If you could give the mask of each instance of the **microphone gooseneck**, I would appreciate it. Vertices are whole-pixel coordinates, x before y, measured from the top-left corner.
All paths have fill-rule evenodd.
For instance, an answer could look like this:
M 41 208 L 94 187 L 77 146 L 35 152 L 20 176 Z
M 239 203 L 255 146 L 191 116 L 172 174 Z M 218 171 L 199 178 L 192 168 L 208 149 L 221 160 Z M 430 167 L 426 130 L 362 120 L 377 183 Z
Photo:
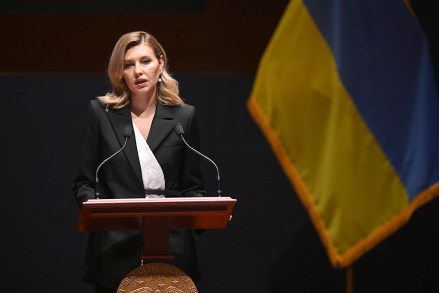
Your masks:
M 95 199 L 99 199 L 100 194 L 99 189 L 99 181 L 98 174 L 101 167 L 107 162 L 119 153 L 124 149 L 130 136 L 132 135 L 133 131 L 133 129 L 131 125 L 125 125 L 123 131 L 123 135 L 125 139 L 123 146 L 116 152 L 110 156 L 100 163 L 96 170 L 95 179 Z
M 198 151 L 189 145 L 186 141 L 184 137 L 184 130 L 181 124 L 177 123 L 174 127 L 174 129 L 176 133 L 183 141 L 188 148 L 211 163 L 213 164 L 216 169 L 217 173 L 217 191 L 218 197 L 221 197 L 220 178 L 220 174 L 219 169 L 215 162 L 208 157 Z

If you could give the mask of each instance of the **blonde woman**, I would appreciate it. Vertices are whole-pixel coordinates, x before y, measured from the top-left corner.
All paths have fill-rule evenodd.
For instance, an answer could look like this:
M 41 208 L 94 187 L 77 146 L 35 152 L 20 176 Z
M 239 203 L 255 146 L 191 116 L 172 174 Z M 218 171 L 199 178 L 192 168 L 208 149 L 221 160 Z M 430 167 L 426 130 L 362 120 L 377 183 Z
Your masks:
M 124 35 L 117 42 L 112 53 L 108 68 L 108 75 L 113 87 L 112 91 L 90 102 L 84 130 L 82 152 L 79 169 L 73 185 L 73 191 L 78 205 L 94 197 L 96 192 L 95 173 L 100 163 L 121 148 L 125 140 L 124 131 L 127 125 L 132 127 L 133 133 L 128 139 L 125 149 L 101 167 L 99 173 L 99 198 L 139 198 L 147 196 L 204 196 L 203 183 L 198 156 L 186 148 L 174 129 L 176 124 L 182 124 L 187 141 L 197 149 L 199 145 L 199 135 L 194 106 L 186 105 L 179 96 L 178 84 L 167 71 L 167 56 L 161 45 L 152 35 L 145 32 L 132 32 Z M 87 270 L 83 281 L 94 284 L 96 292 L 115 292 L 123 277 L 140 264 L 142 237 L 139 232 L 108 231 L 90 233 L 86 254 Z M 174 264 L 191 276 L 194 282 L 200 280 L 192 231 L 170 231 L 170 249 L 176 257 Z

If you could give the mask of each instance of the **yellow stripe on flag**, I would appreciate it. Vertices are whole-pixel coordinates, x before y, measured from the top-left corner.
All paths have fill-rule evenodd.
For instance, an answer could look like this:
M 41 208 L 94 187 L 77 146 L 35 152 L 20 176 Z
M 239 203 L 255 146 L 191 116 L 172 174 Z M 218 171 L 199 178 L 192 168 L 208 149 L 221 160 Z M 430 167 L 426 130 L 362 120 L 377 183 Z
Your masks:
M 334 266 L 343 267 L 349 264 L 384 238 L 383 228 L 387 231 L 395 230 L 403 223 L 392 221 L 392 218 L 401 213 L 409 204 L 406 192 L 399 178 L 380 147 L 364 122 L 339 78 L 334 59 L 329 48 L 309 14 L 302 1 L 291 1 L 261 61 L 256 79 L 248 105 L 249 111 L 263 131 L 288 177 L 295 187 L 299 197 L 306 208 L 326 248 Z

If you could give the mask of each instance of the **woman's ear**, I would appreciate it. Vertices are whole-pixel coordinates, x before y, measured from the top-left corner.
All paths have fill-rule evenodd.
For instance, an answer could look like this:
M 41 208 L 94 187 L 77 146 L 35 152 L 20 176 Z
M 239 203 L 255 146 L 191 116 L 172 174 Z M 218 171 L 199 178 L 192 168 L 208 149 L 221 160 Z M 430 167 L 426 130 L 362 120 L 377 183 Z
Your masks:
M 160 55 L 159 60 L 160 67 L 160 71 L 163 71 L 163 67 L 164 67 L 165 60 L 163 55 Z

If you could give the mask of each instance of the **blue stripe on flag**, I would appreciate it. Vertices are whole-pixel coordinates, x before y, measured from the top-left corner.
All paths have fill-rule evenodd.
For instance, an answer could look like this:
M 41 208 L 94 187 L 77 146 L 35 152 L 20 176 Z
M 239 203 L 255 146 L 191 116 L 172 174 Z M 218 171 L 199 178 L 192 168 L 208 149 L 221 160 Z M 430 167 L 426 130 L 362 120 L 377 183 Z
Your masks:
M 425 36 L 416 20 L 401 0 L 385 1 L 381 0 L 371 1 L 346 1 L 328 0 L 324 1 L 304 0 L 305 5 L 328 43 L 334 56 L 340 77 L 366 123 L 373 133 L 403 182 L 411 200 L 426 188 L 439 181 L 439 102 L 430 55 Z

